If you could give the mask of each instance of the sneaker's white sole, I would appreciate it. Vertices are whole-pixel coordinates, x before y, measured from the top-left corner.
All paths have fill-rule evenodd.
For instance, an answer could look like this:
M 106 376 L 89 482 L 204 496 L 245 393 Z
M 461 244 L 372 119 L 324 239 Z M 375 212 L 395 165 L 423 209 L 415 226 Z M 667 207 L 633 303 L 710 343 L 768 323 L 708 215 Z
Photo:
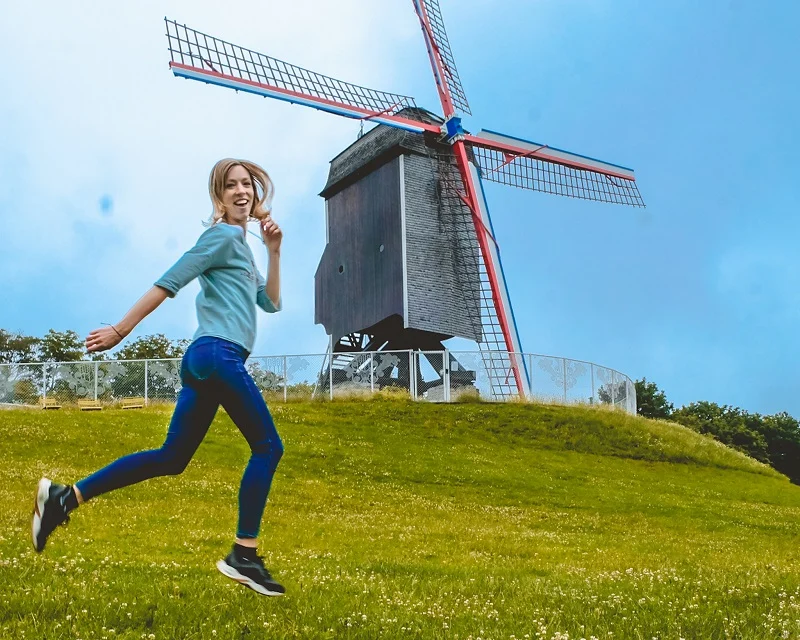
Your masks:
M 34 548 L 37 552 L 41 551 L 38 547 L 37 542 L 38 536 L 41 530 L 41 524 L 45 503 L 49 496 L 49 492 L 52 482 L 46 478 L 41 478 L 38 484 L 34 507 L 34 511 L 32 525 L 32 540 Z
M 270 596 L 280 596 L 284 594 L 280 592 L 271 591 L 246 576 L 243 575 L 234 568 L 229 565 L 223 560 L 219 560 L 215 565 L 222 574 L 238 582 L 263 595 Z

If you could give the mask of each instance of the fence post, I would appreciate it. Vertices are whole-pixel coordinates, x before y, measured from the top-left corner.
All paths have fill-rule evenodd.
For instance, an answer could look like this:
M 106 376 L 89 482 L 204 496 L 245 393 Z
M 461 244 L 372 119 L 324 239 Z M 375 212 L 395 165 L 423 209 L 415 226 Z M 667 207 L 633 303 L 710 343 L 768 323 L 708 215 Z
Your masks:
M 443 398 L 446 403 L 451 403 L 450 382 L 450 357 L 449 350 L 445 349 L 443 353 L 443 363 L 444 389 Z
M 330 400 L 333 400 L 333 385 L 332 381 L 333 369 L 333 352 L 331 346 L 329 362 L 329 396 Z
M 408 361 L 409 383 L 408 391 L 413 401 L 414 398 L 413 385 L 414 385 L 413 362 L 413 356 L 412 358 L 413 351 L 409 348 L 408 353 L 409 360 Z
M 611 375 L 611 403 L 612 407 L 616 407 L 616 388 L 615 390 L 616 383 L 615 376 L 615 372 L 616 371 L 612 370 Z
M 412 377 L 411 380 L 411 387 L 414 391 L 413 392 L 413 397 L 415 401 L 417 398 L 417 368 L 419 365 L 419 360 L 416 354 L 412 348 L 410 351 Z
M 590 364 L 591 374 L 591 379 L 592 391 L 591 402 L 594 406 L 595 403 L 596 405 L 595 390 L 594 364 L 592 363 Z
M 528 362 L 529 390 L 529 401 L 532 402 L 534 401 L 533 372 L 533 354 L 528 354 Z M 525 356 L 523 353 L 523 359 Z
M 370 380 L 371 394 L 375 395 L 374 394 L 374 352 L 370 352 L 370 366 L 369 364 L 370 372 Z
M 42 374 L 43 386 L 42 384 L 43 395 L 42 393 L 43 400 L 46 400 L 47 396 L 46 395 L 47 391 L 46 387 L 47 381 L 46 369 L 47 365 L 46 363 L 42 363 Z
M 96 402 L 97 400 L 98 384 L 98 361 L 94 361 L 94 401 Z
M 148 405 L 149 385 L 148 366 L 149 360 L 145 358 L 144 367 L 144 397 L 145 405 Z
M 562 358 L 563 378 L 563 401 L 566 406 L 567 403 L 567 375 L 566 358 Z
M 284 402 L 287 402 L 287 357 L 289 356 L 283 355 L 283 380 Z

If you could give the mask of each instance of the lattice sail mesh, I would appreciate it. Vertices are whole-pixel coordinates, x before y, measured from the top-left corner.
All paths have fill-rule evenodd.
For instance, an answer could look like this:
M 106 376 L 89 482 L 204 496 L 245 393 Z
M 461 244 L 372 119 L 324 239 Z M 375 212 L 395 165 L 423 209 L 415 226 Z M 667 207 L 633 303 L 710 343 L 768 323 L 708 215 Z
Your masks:
M 444 68 L 445 80 L 450 91 L 453 103 L 457 110 L 470 115 L 471 113 L 462 84 L 459 77 L 445 27 L 438 0 L 418 0 L 428 18 L 432 37 L 440 55 L 440 59 Z
M 558 195 L 597 201 L 641 207 L 645 206 L 635 181 L 608 176 L 602 173 L 574 168 L 528 156 L 510 156 L 498 150 L 473 145 L 471 147 L 481 171 L 481 179 L 526 189 Z
M 466 310 L 472 324 L 481 327 L 482 341 L 478 344 L 493 399 L 505 399 L 520 396 L 512 363 L 517 365 L 517 370 L 521 369 L 521 362 L 511 362 L 519 356 L 510 352 L 514 347 L 507 345 L 497 313 L 488 272 L 478 241 L 474 219 L 471 210 L 460 197 L 465 191 L 462 177 L 453 154 L 448 148 L 431 152 L 435 158 L 439 184 L 439 213 L 442 223 L 448 231 L 455 254 L 456 274 L 459 285 L 463 291 L 477 294 L 479 303 L 477 310 L 467 303 Z
M 415 106 L 414 98 L 371 89 L 345 82 L 290 64 L 269 56 L 235 45 L 169 20 L 165 19 L 171 61 L 206 71 L 213 71 L 235 79 L 244 80 L 275 88 L 293 91 L 305 95 L 359 107 L 375 113 L 393 114 L 402 109 Z

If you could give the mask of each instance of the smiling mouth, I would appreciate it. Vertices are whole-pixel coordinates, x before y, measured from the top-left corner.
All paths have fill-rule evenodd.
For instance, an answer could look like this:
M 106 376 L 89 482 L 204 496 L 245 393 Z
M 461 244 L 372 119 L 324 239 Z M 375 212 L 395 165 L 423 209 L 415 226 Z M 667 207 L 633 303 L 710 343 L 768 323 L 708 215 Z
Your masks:
M 234 202 L 234 205 L 239 206 L 245 206 L 250 202 L 247 200 L 238 200 Z

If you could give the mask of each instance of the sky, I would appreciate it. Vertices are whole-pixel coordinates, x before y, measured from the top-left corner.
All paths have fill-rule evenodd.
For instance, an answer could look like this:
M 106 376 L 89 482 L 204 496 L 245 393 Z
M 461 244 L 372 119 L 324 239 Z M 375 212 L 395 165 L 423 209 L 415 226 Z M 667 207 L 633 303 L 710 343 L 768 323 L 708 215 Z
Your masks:
M 485 187 L 524 352 L 591 361 L 656 383 L 677 406 L 704 399 L 762 413 L 788 412 L 800 418 L 800 157 L 800 87 L 797 80 L 799 4 L 783 0 L 760 4 L 742 0 L 440 0 L 457 66 L 473 115 L 463 119 L 467 130 L 487 128 L 634 168 L 647 208 L 635 209 L 523 191 L 489 183 Z M 173 77 L 168 68 L 164 16 L 237 44 L 349 82 L 416 97 L 417 105 L 440 111 L 420 28 L 410 0 L 302 0 L 231 5 L 185 0 L 116 4 L 87 0 L 77 5 L 46 1 L 5 4 L 0 26 L 0 221 L 2 225 L 0 328 L 35 335 L 72 329 L 83 336 L 103 322 L 115 322 L 198 237 L 211 210 L 206 185 L 211 166 L 222 157 L 248 158 L 267 168 L 276 186 L 274 216 L 285 232 L 282 256 L 283 312 L 260 316 L 255 355 L 323 353 L 328 344 L 323 327 L 314 324 L 314 273 L 325 245 L 324 202 L 318 195 L 325 183 L 330 160 L 358 137 L 359 123 L 315 110 Z M 200 286 L 193 282 L 142 322 L 130 338 L 160 332 L 174 339 L 191 337 L 196 327 L 194 300 Z M 260 269 L 267 266 L 263 248 L 253 245 Z

